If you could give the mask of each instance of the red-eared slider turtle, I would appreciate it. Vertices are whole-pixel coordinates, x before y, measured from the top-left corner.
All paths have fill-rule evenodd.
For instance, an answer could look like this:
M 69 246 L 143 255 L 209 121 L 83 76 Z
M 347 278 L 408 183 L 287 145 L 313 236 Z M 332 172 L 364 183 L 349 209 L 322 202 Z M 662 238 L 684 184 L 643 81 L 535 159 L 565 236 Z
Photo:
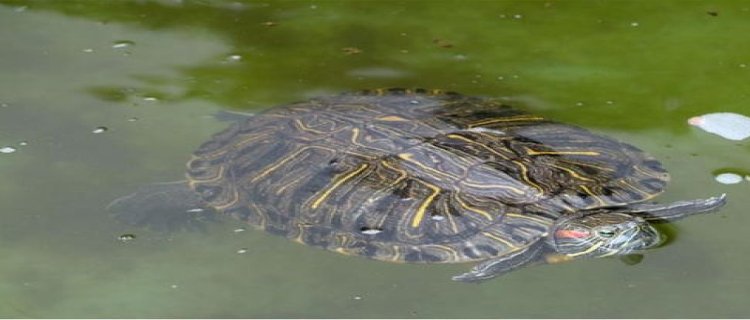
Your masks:
M 438 91 L 386 89 L 317 98 L 274 108 L 236 124 L 202 144 L 187 163 L 187 181 L 151 186 L 112 203 L 112 211 L 155 216 L 170 209 L 210 208 L 294 241 L 348 255 L 358 255 L 389 262 L 440 263 L 478 262 L 471 271 L 453 278 L 462 281 L 478 281 L 491 278 L 525 265 L 629 254 L 659 245 L 661 237 L 651 223 L 665 222 L 716 209 L 725 204 L 725 196 L 663 204 L 645 203 L 663 191 L 669 176 L 658 161 L 637 148 L 575 126 L 559 123 L 515 109 L 499 101 Z

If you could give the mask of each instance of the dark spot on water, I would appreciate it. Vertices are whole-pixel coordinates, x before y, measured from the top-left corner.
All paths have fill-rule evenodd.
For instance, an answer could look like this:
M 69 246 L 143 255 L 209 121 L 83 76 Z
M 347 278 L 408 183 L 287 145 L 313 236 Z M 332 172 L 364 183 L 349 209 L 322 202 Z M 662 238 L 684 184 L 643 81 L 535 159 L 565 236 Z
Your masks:
M 718 16 L 719 13 L 716 11 L 708 11 L 707 14 L 714 17 Z

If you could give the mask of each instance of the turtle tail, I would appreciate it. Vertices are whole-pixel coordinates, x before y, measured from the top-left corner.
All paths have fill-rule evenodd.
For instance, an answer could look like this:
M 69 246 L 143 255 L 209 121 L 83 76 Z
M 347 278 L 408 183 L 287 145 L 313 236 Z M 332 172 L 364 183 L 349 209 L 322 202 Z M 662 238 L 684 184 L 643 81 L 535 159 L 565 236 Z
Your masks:
M 159 232 L 167 232 L 183 230 L 204 230 L 207 222 L 216 221 L 216 215 L 214 210 L 207 207 L 198 194 L 189 188 L 185 180 L 173 182 L 151 184 L 140 187 L 133 193 L 119 198 L 111 202 L 105 209 L 117 220 L 131 226 L 147 228 Z

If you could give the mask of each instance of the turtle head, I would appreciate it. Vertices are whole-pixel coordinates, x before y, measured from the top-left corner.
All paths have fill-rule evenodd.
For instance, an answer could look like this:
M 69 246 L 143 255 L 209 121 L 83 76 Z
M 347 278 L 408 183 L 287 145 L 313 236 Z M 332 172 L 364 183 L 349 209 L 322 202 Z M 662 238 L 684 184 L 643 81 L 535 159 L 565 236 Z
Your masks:
M 656 229 L 641 217 L 615 212 L 602 212 L 570 218 L 559 222 L 551 235 L 550 239 L 557 252 L 575 258 L 592 257 L 590 258 L 618 255 L 625 255 L 654 247 L 662 243 L 662 237 Z

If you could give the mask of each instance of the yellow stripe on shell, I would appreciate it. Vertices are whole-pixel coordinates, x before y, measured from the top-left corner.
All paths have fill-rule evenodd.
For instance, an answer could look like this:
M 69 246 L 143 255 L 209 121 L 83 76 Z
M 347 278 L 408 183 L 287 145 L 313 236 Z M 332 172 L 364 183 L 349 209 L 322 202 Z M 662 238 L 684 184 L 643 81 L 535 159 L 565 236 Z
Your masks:
M 323 134 L 327 133 L 327 132 L 316 130 L 311 128 L 306 125 L 299 119 L 295 119 L 294 121 L 296 125 L 300 130 L 304 131 L 311 132 L 319 134 Z
M 488 220 L 491 221 L 494 219 L 491 214 L 490 214 L 486 211 L 482 210 L 478 208 L 475 208 L 471 206 L 466 203 L 461 199 L 460 195 L 456 195 L 455 199 L 457 200 L 462 207 L 468 210 L 479 214 L 483 216 Z
M 398 154 L 398 157 L 406 161 L 414 164 L 420 167 L 421 168 L 431 172 L 437 175 L 450 177 L 455 178 L 455 176 L 451 175 L 445 173 L 435 169 L 427 166 L 416 160 L 412 159 L 413 155 L 414 154 L 406 153 L 400 153 L 402 154 Z
M 300 149 L 292 154 L 285 157 L 279 161 L 275 164 L 266 168 L 261 172 L 250 180 L 250 182 L 256 182 L 277 169 L 291 160 L 296 158 L 300 154 L 310 149 L 315 148 L 319 148 L 331 151 L 335 151 L 333 149 L 316 146 L 311 146 L 309 147 L 304 147 Z
M 500 185 L 488 184 L 484 185 L 472 183 L 464 181 L 463 180 L 462 184 L 472 187 L 482 189 L 493 189 L 493 188 L 509 190 L 515 193 L 520 194 L 524 194 L 526 193 L 517 188 L 505 185 Z
M 326 189 L 322 195 L 312 203 L 311 208 L 316 209 L 330 194 L 342 184 L 359 174 L 369 166 L 368 164 L 362 164 L 356 169 L 350 172 L 344 176 L 334 182 L 334 183 L 331 187 Z
M 574 171 L 574 170 L 553 164 L 550 164 L 550 166 L 564 171 L 568 173 L 575 178 L 580 180 L 587 181 L 594 181 L 594 180 L 580 175 Z
M 389 116 L 384 116 L 376 118 L 377 120 L 386 121 L 394 121 L 401 122 L 410 121 L 406 119 L 395 115 L 387 115 Z
M 496 240 L 498 242 L 502 243 L 507 246 L 513 250 L 515 250 L 519 249 L 519 247 L 497 235 L 493 234 L 489 232 L 482 232 L 482 234 L 489 238 Z
M 513 122 L 522 121 L 531 121 L 544 120 L 544 118 L 539 116 L 534 116 L 525 115 L 521 116 L 509 117 L 489 119 L 468 124 L 468 128 L 471 128 L 479 126 L 497 123 Z
M 587 186 L 583 185 L 581 185 L 580 188 L 587 194 L 592 197 L 598 202 L 600 206 L 605 206 L 608 204 L 600 198 L 600 197 L 590 190 Z
M 532 182 L 528 176 L 528 169 L 525 164 L 521 162 L 516 160 L 512 160 L 512 162 L 518 166 L 521 170 L 521 176 L 524 181 L 525 182 L 530 185 L 536 189 L 541 193 L 544 193 L 544 189 L 540 186 L 533 182 Z
M 526 153 L 533 156 L 538 155 L 576 155 L 595 156 L 599 156 L 600 154 L 599 152 L 591 151 L 536 151 L 529 148 L 526 148 Z
M 435 197 L 440 193 L 441 189 L 434 185 L 424 182 L 420 182 L 433 191 L 421 204 L 418 208 L 412 220 L 411 225 L 412 228 L 417 228 L 420 224 L 424 218 L 425 213 L 430 204 L 434 201 Z

